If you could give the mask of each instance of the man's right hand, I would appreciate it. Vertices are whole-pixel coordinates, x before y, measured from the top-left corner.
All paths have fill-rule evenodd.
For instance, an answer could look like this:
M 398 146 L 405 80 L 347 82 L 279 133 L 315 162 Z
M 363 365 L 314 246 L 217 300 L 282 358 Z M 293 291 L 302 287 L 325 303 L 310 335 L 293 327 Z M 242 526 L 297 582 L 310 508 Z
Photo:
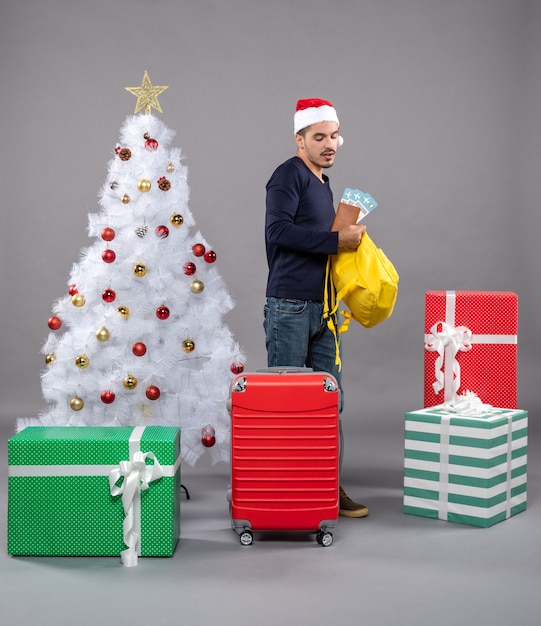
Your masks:
M 363 233 L 367 230 L 365 225 L 356 225 L 349 225 L 338 231 L 338 245 L 339 249 L 350 250 L 355 250 L 359 246 Z

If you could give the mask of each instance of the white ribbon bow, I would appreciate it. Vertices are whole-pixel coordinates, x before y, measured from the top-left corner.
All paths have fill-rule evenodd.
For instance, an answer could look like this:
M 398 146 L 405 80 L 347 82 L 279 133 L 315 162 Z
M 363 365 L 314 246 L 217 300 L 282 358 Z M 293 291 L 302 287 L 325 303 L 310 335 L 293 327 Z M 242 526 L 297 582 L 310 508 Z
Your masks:
M 438 356 L 435 366 L 435 374 L 436 380 L 433 384 L 433 388 L 436 394 L 445 388 L 447 396 L 447 387 L 449 386 L 449 396 L 453 398 L 460 387 L 460 365 L 456 358 L 457 351 L 469 351 L 472 347 L 471 343 L 472 337 L 472 331 L 468 328 L 464 326 L 453 327 L 446 323 L 440 321 L 432 326 L 425 342 L 425 349 L 429 351 L 434 351 L 438 352 Z M 443 371 L 444 361 L 446 365 L 446 371 L 445 376 Z M 449 365 L 452 360 L 452 367 Z
M 110 491 L 112 496 L 122 495 L 122 500 L 125 516 L 123 524 L 123 539 L 128 549 L 121 552 L 121 559 L 123 564 L 128 567 L 136 566 L 140 552 L 140 492 L 147 489 L 152 481 L 159 479 L 163 476 L 163 469 L 152 452 L 143 453 L 139 451 L 132 454 L 132 461 L 121 461 L 118 468 L 111 470 L 109 476 Z M 152 459 L 154 464 L 146 465 L 146 459 Z M 122 478 L 120 485 L 115 484 Z
M 445 410 L 454 413 L 458 416 L 472 417 L 488 415 L 498 411 L 489 404 L 484 404 L 478 396 L 474 392 L 466 391 L 465 393 L 457 396 L 454 400 L 446 402 L 442 406 Z

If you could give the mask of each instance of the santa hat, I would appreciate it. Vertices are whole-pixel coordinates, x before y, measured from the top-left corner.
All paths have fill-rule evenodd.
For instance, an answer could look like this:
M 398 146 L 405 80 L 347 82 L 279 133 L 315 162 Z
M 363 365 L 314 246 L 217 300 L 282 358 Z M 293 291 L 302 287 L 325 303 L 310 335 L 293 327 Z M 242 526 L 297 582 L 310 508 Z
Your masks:
M 335 109 L 331 102 L 322 99 L 315 98 L 298 100 L 296 107 L 296 111 L 294 115 L 294 132 L 295 134 L 307 127 L 317 123 L 328 121 L 335 122 L 339 125 L 339 120 Z M 339 139 L 339 146 L 343 143 L 342 136 Z

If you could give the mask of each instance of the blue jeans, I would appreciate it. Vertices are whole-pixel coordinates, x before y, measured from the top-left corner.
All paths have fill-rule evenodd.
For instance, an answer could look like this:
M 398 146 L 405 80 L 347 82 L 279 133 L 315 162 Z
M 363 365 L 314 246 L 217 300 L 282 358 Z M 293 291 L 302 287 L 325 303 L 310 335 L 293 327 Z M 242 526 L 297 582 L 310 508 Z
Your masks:
M 268 297 L 264 309 L 264 328 L 266 335 L 267 361 L 269 367 L 277 366 L 308 367 L 316 371 L 323 371 L 332 374 L 338 382 L 340 393 L 339 409 L 341 413 L 343 406 L 343 395 L 341 375 L 335 362 L 336 358 L 336 345 L 334 336 L 327 326 L 326 322 L 323 318 L 323 302 L 309 301 L 282 298 Z

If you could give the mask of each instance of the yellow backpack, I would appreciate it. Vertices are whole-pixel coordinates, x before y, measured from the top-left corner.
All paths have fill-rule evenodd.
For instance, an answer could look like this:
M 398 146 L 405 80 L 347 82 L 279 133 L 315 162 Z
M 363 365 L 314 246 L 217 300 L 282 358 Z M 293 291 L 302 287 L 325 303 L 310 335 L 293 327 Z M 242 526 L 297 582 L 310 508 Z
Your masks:
M 348 331 L 350 319 L 354 320 L 368 328 L 375 326 L 388 318 L 392 314 L 397 297 L 399 276 L 393 265 L 382 250 L 378 248 L 365 231 L 356 250 L 349 251 L 341 250 L 335 255 L 330 255 L 327 264 L 327 274 L 325 286 L 325 304 L 324 313 L 329 327 L 335 336 L 337 343 L 337 364 L 339 364 L 338 343 L 338 335 Z M 339 327 L 336 314 L 341 300 L 350 310 L 340 312 L 346 318 L 343 324 Z

